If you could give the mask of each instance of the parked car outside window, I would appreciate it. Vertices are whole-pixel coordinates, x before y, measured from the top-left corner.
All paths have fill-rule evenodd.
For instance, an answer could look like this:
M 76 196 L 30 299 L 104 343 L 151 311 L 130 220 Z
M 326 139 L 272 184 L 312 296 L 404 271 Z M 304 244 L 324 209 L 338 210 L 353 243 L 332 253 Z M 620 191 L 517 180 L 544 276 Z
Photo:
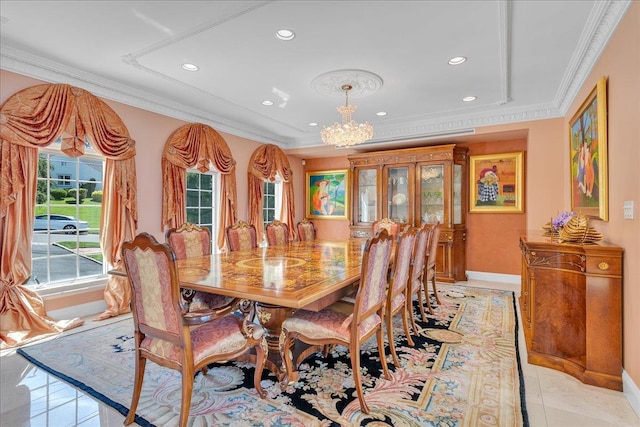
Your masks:
M 43 230 L 62 230 L 70 234 L 76 233 L 76 230 L 82 232 L 87 232 L 89 227 L 88 222 L 80 220 L 72 216 L 52 214 L 52 215 L 43 214 L 41 215 L 36 215 L 34 223 L 34 231 Z

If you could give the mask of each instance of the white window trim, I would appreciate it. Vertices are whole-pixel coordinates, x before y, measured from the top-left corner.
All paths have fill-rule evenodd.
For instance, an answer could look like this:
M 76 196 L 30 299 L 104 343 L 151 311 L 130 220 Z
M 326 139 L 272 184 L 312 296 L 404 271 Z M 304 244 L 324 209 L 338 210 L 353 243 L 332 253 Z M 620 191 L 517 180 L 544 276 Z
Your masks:
M 217 244 L 218 234 L 218 229 L 220 221 L 220 209 L 219 209 L 221 189 L 220 185 L 220 172 L 214 168 L 206 172 L 202 172 L 197 169 L 188 168 L 186 172 L 191 173 L 203 174 L 212 176 L 212 205 L 211 244 L 212 253 L 219 253 L 220 251 Z M 185 187 L 185 219 L 186 217 L 186 193 L 187 189 Z
M 65 294 L 75 294 L 97 289 L 103 289 L 108 279 L 107 271 L 112 267 L 104 261 L 102 274 L 93 275 L 44 283 L 35 285 L 28 285 L 29 288 L 43 297 L 53 296 Z M 66 156 L 60 149 L 61 144 L 55 142 L 49 146 L 38 149 L 38 155 L 43 154 L 62 156 Z M 85 146 L 85 154 L 82 158 L 99 160 L 105 163 L 105 157 L 98 153 L 89 146 Z M 49 181 L 53 182 L 58 180 L 57 177 L 50 176 Z

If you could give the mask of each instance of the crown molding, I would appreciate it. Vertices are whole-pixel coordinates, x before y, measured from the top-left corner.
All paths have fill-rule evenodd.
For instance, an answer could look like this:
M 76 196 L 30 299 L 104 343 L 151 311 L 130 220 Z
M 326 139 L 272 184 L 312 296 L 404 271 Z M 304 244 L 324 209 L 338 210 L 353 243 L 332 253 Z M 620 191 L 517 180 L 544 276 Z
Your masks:
M 619 23 L 632 3 L 632 0 L 615 0 L 613 1 L 602 1 L 596 2 L 585 26 L 558 90 L 553 103 L 558 106 L 559 111 L 564 116 L 575 99 L 579 91 L 585 83 L 586 79 L 599 58 Z

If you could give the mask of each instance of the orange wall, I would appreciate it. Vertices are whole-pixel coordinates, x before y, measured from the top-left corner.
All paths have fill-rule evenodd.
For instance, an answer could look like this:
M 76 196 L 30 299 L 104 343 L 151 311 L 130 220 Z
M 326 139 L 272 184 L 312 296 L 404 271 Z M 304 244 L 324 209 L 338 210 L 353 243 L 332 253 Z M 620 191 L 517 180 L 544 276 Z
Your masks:
M 512 249 L 518 247 L 519 237 L 526 228 L 526 213 L 497 214 L 493 213 L 467 213 L 467 243 L 466 247 L 467 259 L 467 270 L 472 271 L 520 275 L 520 252 Z M 459 144 L 467 147 L 469 156 L 522 151 L 526 151 L 527 143 L 526 139 L 511 141 L 467 143 Z M 525 203 L 525 213 L 527 208 Z
M 594 68 L 588 76 L 576 99 L 565 116 L 565 135 L 569 132 L 568 122 L 602 76 L 608 76 L 608 113 L 609 221 L 596 224 L 597 229 L 604 234 L 606 239 L 625 249 L 623 264 L 624 275 L 623 296 L 623 341 L 624 345 L 623 362 L 624 368 L 636 385 L 640 387 L 640 222 L 639 214 L 640 197 L 640 2 L 634 1 L 627 12 Z M 634 201 L 635 205 L 634 220 L 623 220 L 623 201 Z M 569 192 L 567 175 L 565 193 Z M 568 163 L 568 153 L 565 149 L 565 158 Z

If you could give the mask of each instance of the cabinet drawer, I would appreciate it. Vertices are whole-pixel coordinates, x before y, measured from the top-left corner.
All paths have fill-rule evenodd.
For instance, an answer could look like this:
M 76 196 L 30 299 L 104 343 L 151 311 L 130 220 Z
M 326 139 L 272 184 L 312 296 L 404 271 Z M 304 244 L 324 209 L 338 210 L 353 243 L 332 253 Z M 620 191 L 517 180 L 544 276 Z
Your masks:
M 598 257 L 588 257 L 587 260 L 587 264 L 586 273 L 590 275 L 622 276 L 622 258 Z
M 452 231 L 445 230 L 441 230 L 441 235 L 440 233 L 439 241 L 444 242 L 452 241 L 454 237 L 454 235 Z

